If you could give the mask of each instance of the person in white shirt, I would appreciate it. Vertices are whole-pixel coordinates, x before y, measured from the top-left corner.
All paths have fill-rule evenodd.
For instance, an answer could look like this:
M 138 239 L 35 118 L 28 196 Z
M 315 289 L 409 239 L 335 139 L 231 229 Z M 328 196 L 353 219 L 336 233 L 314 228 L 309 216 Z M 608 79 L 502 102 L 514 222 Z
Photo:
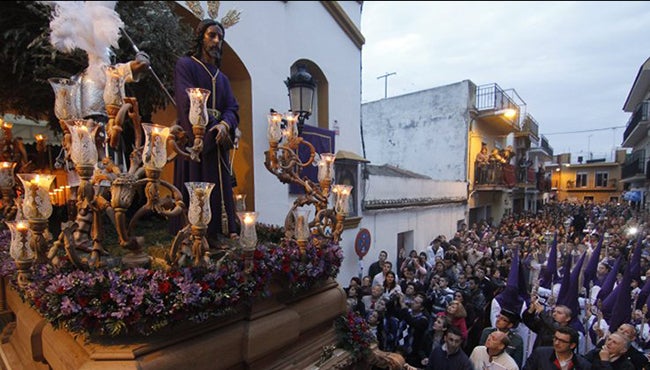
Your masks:
M 426 248 L 427 262 L 432 266 L 434 266 L 437 260 L 444 260 L 444 250 L 441 245 L 441 239 L 437 238 L 432 240 Z
M 385 277 L 388 272 L 392 271 L 392 262 L 388 261 L 385 261 L 382 266 L 382 271 L 374 276 L 373 279 L 372 286 L 376 285 L 380 285 L 383 286 L 384 284 Z
M 495 369 L 506 370 L 520 370 L 515 360 L 505 351 L 510 342 L 506 332 L 496 331 L 488 335 L 485 346 L 478 346 L 473 349 L 469 359 L 471 361 L 475 370 L 491 370 Z

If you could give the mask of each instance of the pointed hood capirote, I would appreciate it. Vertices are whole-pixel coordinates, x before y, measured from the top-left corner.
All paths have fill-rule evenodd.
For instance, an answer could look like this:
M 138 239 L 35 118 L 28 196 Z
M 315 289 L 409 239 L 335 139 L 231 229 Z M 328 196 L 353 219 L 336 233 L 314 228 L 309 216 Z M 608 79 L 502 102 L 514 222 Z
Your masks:
M 598 264 L 600 260 L 600 256 L 602 249 L 602 245 L 605 237 L 601 235 L 598 243 L 595 249 L 592 251 L 589 259 L 583 273 L 583 284 L 584 288 L 588 291 L 591 289 L 590 284 L 599 285 L 599 283 L 596 278 L 597 274 L 597 270 Z
M 524 302 L 529 303 L 529 299 L 526 287 L 525 286 L 525 281 L 521 277 L 522 274 L 518 247 L 514 252 L 513 255 L 507 281 L 506 286 L 502 292 L 498 294 L 495 298 L 499 304 L 502 313 L 506 311 L 519 317 L 519 312 L 521 312 Z M 521 294 L 525 291 L 525 296 Z
M 557 278 L 557 240 L 558 236 L 556 232 L 550 249 L 546 267 L 542 269 L 540 275 L 540 279 L 539 286 L 547 289 L 551 289 L 553 285 Z

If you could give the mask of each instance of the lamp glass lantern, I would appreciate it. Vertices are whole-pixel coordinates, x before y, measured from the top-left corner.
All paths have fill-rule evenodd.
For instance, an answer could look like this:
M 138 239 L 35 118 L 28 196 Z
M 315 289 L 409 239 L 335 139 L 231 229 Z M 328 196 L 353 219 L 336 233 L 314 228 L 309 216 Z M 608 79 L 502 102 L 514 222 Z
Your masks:
M 22 221 L 10 221 L 4 223 L 8 226 L 11 233 L 10 252 L 11 257 L 15 260 L 29 260 L 34 258 L 34 253 L 29 244 L 29 230 L 27 222 L 20 220 Z
M 311 75 L 307 70 L 305 65 L 297 65 L 297 71 L 288 78 L 285 83 L 289 91 L 290 105 L 291 111 L 299 115 L 298 124 L 298 128 L 299 134 L 302 134 L 302 129 L 304 125 L 304 120 L 309 118 L 312 112 L 315 89 L 316 85 Z
M 23 185 L 24 191 L 24 197 L 22 209 L 24 216 L 29 219 L 36 219 L 47 220 L 51 215 L 53 210 L 49 194 L 49 189 L 56 176 L 54 175 L 32 174 L 17 174 Z
M 188 220 L 192 226 L 207 227 L 211 220 L 210 196 L 215 184 L 208 182 L 186 182 L 185 185 L 190 196 L 190 199 L 188 211 Z
M 64 78 L 50 78 L 48 81 L 53 89 L 55 94 L 54 112 L 56 117 L 60 120 L 65 120 L 72 119 L 79 116 L 77 109 L 77 101 L 78 97 L 76 93 L 76 84 L 73 80 Z
M 206 127 L 208 123 L 209 118 L 207 108 L 207 101 L 211 93 L 210 90 L 205 89 L 201 88 L 187 88 L 186 91 L 189 97 L 190 101 L 189 120 L 191 124 L 197 126 Z
M 98 153 L 95 141 L 95 136 L 99 126 L 94 124 L 94 120 L 74 120 L 72 121 L 67 121 L 66 124 L 71 134 L 71 158 L 75 165 L 80 166 L 94 166 L 98 160 Z
M 240 239 L 240 243 L 244 251 L 253 251 L 257 244 L 256 221 L 258 214 L 257 212 L 237 212 L 237 216 L 239 217 L 241 224 Z
M 279 142 L 282 137 L 281 123 L 282 119 L 282 114 L 275 112 L 271 112 L 267 117 L 268 121 L 267 138 L 269 143 L 276 144 Z
M 145 135 L 145 143 L 142 155 L 142 158 L 145 168 L 149 168 L 162 169 L 167 162 L 167 157 L 166 142 L 170 131 L 169 127 L 153 124 L 142 123 L 142 125 Z
M 318 181 L 331 181 L 334 177 L 334 162 L 336 158 L 334 154 L 330 153 L 320 153 L 320 161 L 318 164 Z
M 4 161 L 0 163 L 0 189 L 4 188 L 8 189 L 13 187 L 15 185 L 14 174 L 14 170 L 16 166 L 15 162 Z
M 335 211 L 337 214 L 346 215 L 348 214 L 350 206 L 349 202 L 350 196 L 352 189 L 352 185 L 346 185 L 338 184 L 333 186 L 332 192 L 336 195 L 335 204 Z
M 310 235 L 309 220 L 309 216 L 312 210 L 304 208 L 297 208 L 293 211 L 295 222 L 295 229 L 294 231 L 296 240 L 301 241 L 307 241 Z

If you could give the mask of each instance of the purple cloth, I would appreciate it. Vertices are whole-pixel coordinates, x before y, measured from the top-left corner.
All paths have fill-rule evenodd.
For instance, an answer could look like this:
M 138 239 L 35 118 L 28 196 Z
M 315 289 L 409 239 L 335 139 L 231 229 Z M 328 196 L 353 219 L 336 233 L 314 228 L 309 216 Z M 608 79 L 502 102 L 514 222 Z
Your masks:
M 317 154 L 326 153 L 330 153 L 335 154 L 335 131 L 325 129 L 309 125 L 304 125 L 301 137 L 313 145 Z M 300 174 L 301 179 L 305 177 L 318 185 L 318 168 L 316 158 L 315 158 L 314 162 L 310 165 L 303 168 Z M 310 149 L 305 145 L 301 145 L 298 150 L 298 154 L 302 161 L 304 162 L 308 160 L 310 155 Z M 289 190 L 290 194 L 304 194 L 304 188 L 299 185 L 291 183 L 289 186 Z
M 229 170 L 229 151 L 222 147 L 217 147 L 216 140 L 217 130 L 209 131 L 222 120 L 230 125 L 231 138 L 239 124 L 238 103 L 232 92 L 228 77 L 219 71 L 215 65 L 204 64 L 210 72 L 209 74 L 201 63 L 188 56 L 183 56 L 177 61 L 175 69 L 174 88 L 178 122 L 188 135 L 189 139 L 188 145 L 193 145 L 194 138 L 188 116 L 190 105 L 189 99 L 186 89 L 192 87 L 199 87 L 212 91 L 206 105 L 210 109 L 214 105 L 221 113 L 220 121 L 210 114 L 203 141 L 203 149 L 200 162 L 194 162 L 178 157 L 175 161 L 174 185 L 182 192 L 186 206 L 190 205 L 188 193 L 184 183 L 196 181 L 216 183 L 212 191 L 210 201 L 212 217 L 208 227 L 207 235 L 214 237 L 219 233 L 225 234 L 238 232 L 235 220 L 234 204 L 231 174 Z M 228 219 L 228 230 L 222 232 L 221 225 L 222 195 Z M 179 219 L 172 223 L 172 229 L 177 231 L 182 225 Z M 217 75 L 214 90 L 210 74 Z

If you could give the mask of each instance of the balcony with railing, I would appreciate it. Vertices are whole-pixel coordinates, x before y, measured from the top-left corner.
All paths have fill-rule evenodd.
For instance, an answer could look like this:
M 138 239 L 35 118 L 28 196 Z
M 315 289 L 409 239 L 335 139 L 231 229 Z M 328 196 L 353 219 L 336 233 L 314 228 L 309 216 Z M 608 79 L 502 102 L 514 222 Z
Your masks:
M 507 163 L 501 163 L 495 162 L 483 163 L 475 162 L 475 174 L 476 190 L 488 190 L 496 188 L 513 188 L 516 184 L 516 173 L 515 166 Z
M 491 84 L 478 86 L 476 89 L 476 107 L 475 118 L 477 123 L 483 127 L 486 131 L 496 135 L 506 135 L 520 130 L 519 119 L 520 121 L 521 108 L 512 97 L 495 83 Z M 513 116 L 508 113 L 515 113 Z
M 527 113 L 523 119 L 521 127 L 521 131 L 517 133 L 517 136 L 527 136 L 531 138 L 531 141 L 535 141 L 539 139 L 539 125 L 535 119 L 531 115 Z
M 533 147 L 531 147 L 530 152 L 533 153 L 540 153 L 544 156 L 547 156 L 549 159 L 553 157 L 553 149 L 550 145 L 547 138 L 543 135 L 541 135 L 539 142 L 539 146 Z
M 623 143 L 623 147 L 633 147 L 638 141 L 646 136 L 647 128 L 650 121 L 650 101 L 643 101 L 633 113 L 628 122 L 624 134 Z
M 629 179 L 635 177 L 645 177 L 644 173 L 646 160 L 645 159 L 645 150 L 637 150 L 630 154 L 626 160 L 622 168 L 621 177 L 623 179 Z

